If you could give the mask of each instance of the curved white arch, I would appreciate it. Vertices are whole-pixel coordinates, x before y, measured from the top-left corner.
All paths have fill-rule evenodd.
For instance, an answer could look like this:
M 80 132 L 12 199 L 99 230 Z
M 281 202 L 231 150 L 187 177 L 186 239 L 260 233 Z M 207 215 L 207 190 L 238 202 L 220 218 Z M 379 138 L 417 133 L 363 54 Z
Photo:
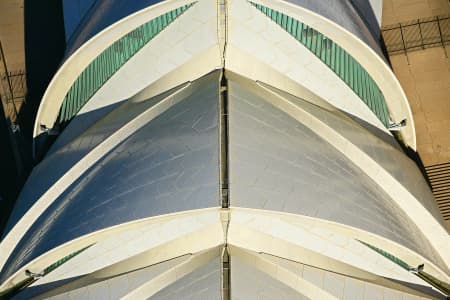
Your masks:
M 299 6 L 280 0 L 275 1 L 271 0 L 255 0 L 254 2 L 269 7 L 292 17 L 314 28 L 323 34 L 329 37 L 356 59 L 372 77 L 382 91 L 391 116 L 394 122 L 399 122 L 406 118 L 407 124 L 400 132 L 406 144 L 415 151 L 416 149 L 416 137 L 413 116 L 406 96 L 398 80 L 392 71 L 374 50 L 347 30 L 339 25 L 327 19 L 316 13 Z
M 226 69 L 252 79 L 262 81 L 284 90 L 288 90 L 297 96 L 300 89 L 293 87 L 287 87 L 286 79 L 295 82 L 294 86 L 304 86 L 313 93 L 325 100 L 332 106 L 364 121 L 387 134 L 391 134 L 380 120 L 370 108 L 338 75 L 315 55 L 269 18 L 243 0 L 233 1 L 230 7 L 233 14 L 229 18 L 230 30 L 226 54 Z M 238 15 L 239 10 L 246 13 Z
M 395 200 L 401 208 L 425 234 L 432 245 L 445 261 L 446 265 L 444 270 L 413 251 L 385 238 L 352 227 L 312 218 L 311 223 L 316 223 L 322 226 L 328 225 L 339 232 L 370 241 L 375 245 L 387 245 L 383 248 L 413 264 L 425 262 L 431 267 L 433 276 L 448 280 L 447 270 L 450 263 L 450 246 L 448 234 L 435 218 L 422 206 L 420 202 L 391 175 L 366 154 L 340 134 L 307 112 L 302 111 L 299 119 L 299 110 L 286 99 L 278 99 L 275 105 L 312 129 L 358 166 Z M 280 1 L 260 0 L 255 2 L 275 8 L 281 12 L 298 18 L 330 37 L 355 57 L 368 71 L 382 90 L 395 121 L 400 121 L 405 115 L 409 122 L 402 132 L 406 142 L 411 148 L 415 149 L 415 133 L 411 111 L 404 93 L 392 72 L 375 52 L 349 32 L 319 15 L 297 6 Z M 35 126 L 35 137 L 42 132 L 39 125 L 42 123 L 49 127 L 53 126 L 59 112 L 59 108 L 70 85 L 87 65 L 116 38 L 145 22 L 167 11 L 189 2 L 184 0 L 172 0 L 148 8 L 118 22 L 100 33 L 80 48 L 60 69 L 47 90 L 38 114 Z M 49 207 L 61 192 L 106 151 L 125 138 L 129 131 L 138 130 L 140 121 L 128 128 L 129 123 L 114 137 L 114 141 L 108 140 L 97 148 L 99 152 L 87 155 L 75 169 L 48 191 L 24 216 L 0 244 L 0 267 L 4 265 L 19 240 L 45 209 Z M 87 241 L 94 241 L 106 236 L 112 229 L 119 228 L 122 224 L 71 241 L 46 253 L 19 270 L 0 286 L 1 291 L 24 279 L 24 268 L 33 266 L 37 269 L 47 266 L 53 256 L 71 250 L 78 250 L 75 245 L 86 245 Z M 221 232 L 215 227 L 214 234 Z M 306 217 L 294 216 L 299 220 Z M 401 101 L 395 101 L 395 97 L 399 97 Z M 235 224 L 231 216 L 231 225 Z M 163 218 L 168 216 L 160 216 L 155 218 Z M 280 215 L 284 213 L 270 213 Z
M 256 2 L 268 6 L 302 21 L 330 37 L 353 56 L 369 73 L 383 92 L 388 107 L 394 121 L 398 122 L 405 118 L 407 119 L 407 125 L 400 131 L 406 144 L 416 150 L 416 140 L 413 117 L 405 95 L 398 81 L 393 73 L 380 57 L 366 44 L 345 29 L 325 18 L 313 12 L 298 6 L 282 1 L 273 1 L 261 0 Z M 155 5 L 140 11 L 125 18 L 106 28 L 80 47 L 60 68 L 47 88 L 38 111 L 33 134 L 35 138 L 43 133 L 42 125 L 48 128 L 52 128 L 59 112 L 60 107 L 67 92 L 72 84 L 90 62 L 94 59 L 115 40 L 142 24 L 168 11 L 191 2 L 184 0 L 170 0 Z
M 439 278 L 446 280 L 446 275 L 438 268 L 416 253 L 385 238 L 350 226 L 311 217 L 280 212 L 235 207 L 230 209 L 230 226 L 224 237 L 222 209 L 217 207 L 170 214 L 128 222 L 97 231 L 72 240 L 41 255 L 15 272 L 9 279 L 0 286 L 0 291 L 4 291 L 26 279 L 24 270 L 28 269 L 34 272 L 39 272 L 65 255 L 90 245 L 95 244 L 40 280 L 38 285 L 85 275 L 118 263 L 145 252 L 151 259 L 147 264 L 153 264 L 182 255 L 197 253 L 228 243 L 230 247 L 235 247 L 278 256 L 294 261 L 305 262 L 314 266 L 331 270 L 367 281 L 372 281 L 396 289 L 402 286 L 381 278 L 389 278 L 420 285 L 429 286 L 426 283 L 367 247 L 358 243 L 356 239 L 367 241 L 403 258 L 407 257 L 408 264 L 426 263 L 428 272 Z M 101 255 L 110 258 L 105 262 L 93 263 L 88 259 Z M 130 251 L 125 251 L 131 241 L 138 247 Z M 316 253 L 310 257 L 306 253 Z M 336 266 L 333 261 L 340 262 Z M 115 239 L 115 244 L 110 242 Z
M 113 264 L 124 260 L 146 251 L 153 251 L 152 259 L 149 264 L 155 263 L 189 253 L 194 253 L 223 244 L 224 239 L 220 215 L 220 208 L 207 208 L 146 218 L 113 226 L 90 233 L 65 243 L 39 256 L 19 269 L 0 285 L 0 293 L 12 288 L 17 284 L 27 279 L 25 272 L 26 268 L 37 274 L 50 265 L 68 254 L 93 244 L 93 246 L 81 253 L 79 257 L 85 255 L 90 256 L 89 252 L 96 253 L 93 255 L 105 255 L 109 250 L 100 242 L 114 239 L 120 243 L 113 251 L 120 248 L 120 255 L 113 258 L 108 264 Z M 60 268 L 74 268 L 73 272 L 65 276 L 58 273 L 58 269 L 48 274 L 50 278 L 45 277 L 41 280 L 51 282 L 54 277 L 58 280 L 84 275 L 107 266 L 105 265 L 92 263 L 84 257 L 82 262 L 77 261 L 77 256 Z M 147 239 L 144 244 L 138 240 L 144 233 L 140 231 L 146 231 L 154 239 Z M 128 240 L 132 241 L 137 238 L 138 246 L 130 250 L 126 248 Z M 130 235 L 129 231 L 135 231 L 134 235 Z
M 320 269 L 350 277 L 364 282 L 368 282 L 414 295 L 428 297 L 429 295 L 408 286 L 410 284 L 424 287 L 434 294 L 441 295 L 438 291 L 432 290 L 430 286 L 414 276 L 408 273 L 403 276 L 396 277 L 393 270 L 397 267 L 383 257 L 377 257 L 378 253 L 364 252 L 371 249 L 359 249 L 359 255 L 352 258 L 352 250 L 344 252 L 348 256 L 343 259 L 337 259 L 328 253 L 324 254 L 313 251 L 292 240 L 288 240 L 272 232 L 268 233 L 260 229 L 263 225 L 266 229 L 272 222 L 280 221 L 279 216 L 263 216 L 256 213 L 256 217 L 252 214 L 252 221 L 245 225 L 239 224 L 230 230 L 234 233 L 240 229 L 245 233 L 238 237 L 228 246 L 232 263 L 237 254 L 249 258 L 248 263 L 254 267 L 264 267 L 269 275 L 285 283 L 293 281 L 280 274 L 284 264 L 277 264 L 280 260 L 291 263 L 308 265 Z M 310 238 L 314 239 L 315 231 L 322 231 L 320 221 L 316 227 L 309 230 Z M 300 224 L 291 224 L 293 232 L 302 231 Z M 375 268 L 379 270 L 373 268 L 373 272 L 367 269 L 369 261 L 376 264 Z M 260 266 L 258 261 L 258 257 L 266 259 L 266 263 L 262 262 Z M 407 279 L 401 283 L 397 282 L 398 278 Z M 341 236 L 329 236 L 333 239 L 343 238 Z M 263 242 L 257 243 L 253 242 L 257 238 Z M 322 297 L 313 297 L 310 299 L 322 299 Z M 284 271 L 293 270 L 292 266 Z M 325 247 L 334 243 L 326 243 Z M 267 265 L 270 261 L 275 264 Z M 356 242 L 351 239 L 347 242 Z M 384 273 L 387 277 L 379 275 Z M 286 222 L 284 225 L 290 226 Z M 240 210 L 239 214 L 244 213 Z M 269 222 L 264 224 L 265 220 Z
M 266 240 L 259 240 L 258 237 L 247 236 L 243 230 L 257 230 L 264 234 L 282 236 L 283 235 L 286 241 L 291 242 L 301 239 L 301 237 L 288 230 L 282 230 L 275 225 L 279 223 L 292 228 L 299 227 L 326 241 L 343 246 L 352 241 L 359 240 L 364 241 L 402 259 L 409 264 L 414 266 L 425 263 L 428 272 L 434 276 L 444 281 L 448 281 L 450 277 L 438 266 L 421 255 L 391 240 L 361 229 L 344 224 L 318 218 L 308 216 L 250 208 L 233 207 L 230 209 L 231 215 L 231 220 L 228 239 L 230 244 L 256 251 L 271 253 L 275 255 L 289 259 L 301 261 L 302 255 L 291 251 Z M 316 249 L 322 249 L 316 253 L 338 260 L 345 261 L 346 256 L 341 252 L 334 254 L 331 248 L 325 249 L 319 244 Z M 418 282 L 416 278 L 403 274 L 405 270 L 398 266 L 398 268 L 388 272 L 393 276 L 401 276 L 396 279 L 404 278 Z M 385 268 L 388 264 L 384 264 L 380 269 L 364 269 L 368 272 L 382 276 L 382 272 L 390 271 L 389 267 Z M 314 247 L 310 244 L 311 240 L 302 240 L 304 247 L 313 251 Z M 363 266 L 360 261 L 352 265 L 359 268 Z M 316 265 L 319 267 L 326 268 L 326 262 L 322 265 Z M 377 253 L 382 260 L 387 259 Z M 369 252 L 374 251 L 368 248 Z
M 192 256 L 188 260 L 161 274 L 149 281 L 143 284 L 130 292 L 121 298 L 121 300 L 148 299 L 164 288 L 175 282 L 184 276 L 194 271 L 200 267 L 204 265 L 216 257 L 220 257 L 221 253 L 221 249 L 218 247 Z
M 87 66 L 100 54 L 115 41 L 134 29 L 147 22 L 161 15 L 179 7 L 194 2 L 187 0 L 170 0 L 161 2 L 130 15 L 120 20 L 98 33 L 84 44 L 68 58 L 58 70 L 47 88 L 42 100 L 37 114 L 33 134 L 34 139 L 45 131 L 40 126 L 42 125 L 48 128 L 52 128 L 58 116 L 61 105 L 67 92 L 78 77 Z
M 75 164 L 46 191 L 21 218 L 7 234 L 0 244 L 0 269 L 3 268 L 7 260 L 23 236 L 39 217 L 59 196 L 68 187 L 74 182 L 87 170 L 93 165 L 102 157 L 125 139 L 144 126 L 150 121 L 183 99 L 182 97 L 177 97 L 189 88 L 190 84 L 188 84 L 146 110 L 126 124 L 94 148 L 80 160 Z
M 263 254 L 259 254 L 251 251 L 247 251 L 234 246 L 230 246 L 231 262 L 232 266 L 237 260 L 237 265 L 243 263 L 251 266 L 266 274 L 276 280 L 286 285 L 309 299 L 337 300 L 337 297 L 301 277 L 293 270 L 280 265 L 269 259 Z
M 263 86 L 269 93 L 273 93 L 276 97 L 271 98 L 270 102 L 281 110 L 311 129 L 318 135 L 334 147 L 356 165 L 383 189 L 410 218 L 424 234 L 437 253 L 439 254 L 446 264 L 445 269 L 448 270 L 450 265 L 450 238 L 446 230 L 424 206 L 396 179 L 367 154 L 332 128 L 322 121 L 311 114 L 301 109 L 287 99 L 267 88 Z

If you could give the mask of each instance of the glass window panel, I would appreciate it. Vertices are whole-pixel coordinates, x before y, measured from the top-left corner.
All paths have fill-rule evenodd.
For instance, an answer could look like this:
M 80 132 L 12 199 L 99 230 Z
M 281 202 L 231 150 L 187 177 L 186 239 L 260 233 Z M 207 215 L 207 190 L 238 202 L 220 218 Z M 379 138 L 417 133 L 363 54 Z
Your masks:
M 318 57 L 338 75 L 361 99 L 377 116 L 383 122 L 385 126 L 388 126 L 388 113 L 384 97 L 376 84 L 370 76 L 356 60 L 344 50 L 330 39 L 317 31 L 296 19 L 264 6 L 250 2 L 255 7 L 268 16 Z
M 106 49 L 90 63 L 74 82 L 65 97 L 61 106 L 59 118 L 60 122 L 69 121 L 94 94 L 118 69 L 144 46 L 146 42 L 150 41 L 157 34 L 172 22 L 194 4 L 195 2 L 171 11 L 150 21 L 131 31 L 115 42 Z

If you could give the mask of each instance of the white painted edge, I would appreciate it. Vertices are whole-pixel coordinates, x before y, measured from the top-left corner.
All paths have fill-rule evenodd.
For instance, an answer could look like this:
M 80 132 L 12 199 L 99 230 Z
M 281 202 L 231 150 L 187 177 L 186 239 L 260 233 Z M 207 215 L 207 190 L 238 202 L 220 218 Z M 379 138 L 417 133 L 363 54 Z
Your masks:
M 236 220 L 234 216 L 246 215 L 252 218 L 264 217 L 273 218 L 297 226 L 322 228 L 345 236 L 351 239 L 361 239 L 377 245 L 382 245 L 385 250 L 398 249 L 394 253 L 403 252 L 411 256 L 412 251 L 387 239 L 363 230 L 346 225 L 317 218 L 287 213 L 247 208 L 233 207 L 225 211 L 219 207 L 208 208 L 174 213 L 132 221 L 100 230 L 75 239 L 53 249 L 40 256 L 21 268 L 0 287 L 0 291 L 7 290 L 26 278 L 24 270 L 28 269 L 38 272 L 61 257 L 93 243 L 101 243 L 101 241 L 118 234 L 153 224 L 163 224 L 177 219 L 209 215 L 215 215 L 215 221 L 209 224 L 220 226 L 224 212 L 228 215 L 232 227 L 245 225 Z M 200 231 L 191 232 L 197 237 L 190 244 L 186 245 L 186 236 L 182 235 L 164 245 L 146 250 L 152 259 L 148 263 L 152 264 L 184 253 L 180 252 L 181 245 L 187 246 L 189 254 L 202 252 L 212 246 L 216 247 L 228 243 L 230 247 L 238 247 L 254 251 L 260 248 L 254 248 L 253 242 L 237 243 L 234 236 L 236 228 L 229 232 L 220 230 L 208 231 L 208 227 L 202 227 Z M 331 265 L 332 259 L 319 252 L 314 252 L 322 264 L 316 265 L 314 260 L 310 261 L 311 265 L 336 271 L 351 276 L 355 276 L 361 280 L 372 282 L 398 289 L 398 286 L 392 286 L 388 283 L 378 282 L 379 275 L 358 269 L 344 267 L 337 265 Z M 268 241 L 262 241 L 264 252 L 273 255 L 281 255 L 282 258 L 295 260 L 296 256 L 284 256 L 283 253 L 272 252 L 272 244 Z M 199 239 L 203 234 L 218 234 L 214 239 L 221 244 L 202 244 Z M 312 258 L 305 254 L 304 259 L 308 260 Z M 414 253 L 417 259 L 421 262 L 421 257 Z M 436 277 L 442 278 L 442 270 L 437 270 L 441 275 Z M 280 244 L 276 240 L 270 242 Z M 122 259 L 119 263 L 125 262 Z M 172 249 L 169 254 L 168 249 Z M 380 254 L 380 259 L 384 259 Z M 224 236 L 224 233 L 230 237 Z M 424 282 L 423 285 L 429 285 Z
M 46 191 L 21 218 L 8 233 L 4 238 L 0 244 L 0 268 L 2 269 L 17 244 L 27 231 L 45 210 L 74 182 L 85 172 L 108 152 L 159 115 L 183 99 L 182 97 L 177 98 L 176 96 L 181 93 L 190 86 L 190 83 L 183 87 L 140 114 L 111 135 L 93 149 L 75 164 Z
M 310 299 L 339 300 L 329 293 L 295 274 L 291 271 L 278 264 L 276 264 L 263 256 L 236 247 L 230 246 L 231 264 L 233 264 L 233 256 L 238 257 L 244 261 L 249 265 L 268 275 L 272 278 L 288 286 L 300 294 L 305 296 Z
M 220 223 L 220 207 L 211 208 L 199 209 L 168 214 L 152 217 L 131 221 L 106 228 L 87 234 L 65 243 L 50 250 L 41 255 L 22 267 L 1 284 L 0 288 L 0 292 L 6 291 L 27 278 L 24 271 L 27 269 L 37 273 L 41 272 L 44 268 L 68 254 L 93 244 L 100 243 L 104 240 L 120 233 L 143 227 L 150 224 L 164 224 L 180 218 L 199 217 L 210 214 L 217 215 L 217 224 Z M 223 239 L 222 232 L 219 232 L 218 238 Z M 185 236 L 181 236 L 179 241 L 184 241 Z M 176 257 L 180 253 L 176 253 L 172 256 Z M 166 255 L 171 253 L 159 253 L 160 255 L 164 254 Z M 152 258 L 157 259 L 156 255 Z M 198 248 L 199 244 L 194 246 Z M 176 251 L 180 250 L 179 246 Z M 78 254 L 83 256 L 83 253 Z
M 48 128 L 52 128 L 58 116 L 59 111 L 65 96 L 67 92 L 78 77 L 89 64 L 93 60 L 114 42 L 132 30 L 149 21 L 161 15 L 179 7 L 185 5 L 195 2 L 195 0 L 168 0 L 156 4 L 139 11 L 124 18 L 106 28 L 98 33 L 86 42 L 71 55 L 57 71 L 47 88 L 40 104 L 34 125 L 33 138 L 37 137 L 44 132 L 40 125 L 44 125 Z
M 333 99 L 324 95 L 318 96 L 311 90 L 308 84 L 301 81 L 293 76 L 280 72 L 270 65 L 256 58 L 249 52 L 244 51 L 234 45 L 228 45 L 227 52 L 229 57 L 227 70 L 253 80 L 263 82 L 303 99 L 308 99 L 309 102 L 314 103 L 329 110 L 340 110 L 365 122 L 376 128 L 387 135 L 392 136 L 392 134 L 384 125 L 370 108 L 355 94 L 350 98 L 344 97 L 340 97 L 343 101 L 340 103 Z M 345 90 L 346 93 L 355 93 L 345 83 L 339 82 Z M 336 77 L 335 80 L 341 80 L 330 69 L 329 71 L 331 76 Z M 311 55 L 310 59 L 319 60 L 311 52 L 306 55 Z M 300 96 L 302 94 L 309 94 L 308 97 Z M 336 91 L 343 91 L 335 86 Z M 324 64 L 315 60 L 314 64 L 317 63 Z M 314 101 L 315 98 L 319 101 Z
M 421 255 L 406 247 L 396 242 L 382 236 L 354 227 L 341 223 L 314 217 L 278 211 L 270 211 L 262 209 L 235 207 L 230 207 L 231 216 L 251 215 L 254 219 L 260 216 L 264 216 L 290 223 L 294 225 L 301 224 L 307 227 L 313 226 L 317 228 L 326 228 L 326 229 L 355 240 L 361 240 L 386 251 L 398 257 L 400 257 L 409 264 L 414 265 L 425 263 L 426 267 L 426 272 L 443 281 L 448 281 L 450 278 L 443 270 Z M 230 226 L 235 226 L 236 221 L 232 221 Z M 229 236 L 231 242 L 234 236 Z M 246 245 L 238 245 L 243 247 Z
M 314 12 L 297 5 L 281 0 L 253 0 L 251 1 L 274 9 L 292 17 L 314 28 L 323 34 L 329 37 L 356 59 L 372 77 L 382 91 L 391 116 L 394 122 L 399 122 L 406 118 L 408 124 L 400 130 L 402 136 L 405 143 L 414 150 L 417 150 L 415 127 L 412 113 L 406 95 L 394 73 L 378 54 L 365 43 L 346 29 L 324 17 Z
M 446 230 L 416 198 L 400 183 L 388 172 L 369 156 L 335 130 L 311 114 L 303 110 L 280 95 L 265 87 L 260 85 L 264 89 L 275 96 L 269 100 L 272 104 L 312 130 L 319 136 L 326 141 L 340 152 L 357 166 L 386 192 L 417 226 L 423 233 L 435 250 L 441 257 L 446 264 L 445 269 L 448 270 L 450 265 L 450 238 Z
M 421 297 L 428 298 L 432 294 L 442 299 L 443 294 L 426 283 L 417 285 L 424 287 L 431 288 L 433 292 L 428 293 L 412 288 L 406 284 L 396 282 L 378 275 L 373 274 L 346 264 L 337 262 L 320 256 L 314 257 L 308 250 L 304 250 L 296 247 L 288 250 L 288 252 L 298 252 L 299 256 L 303 258 L 301 262 L 294 259 L 257 251 L 259 249 L 249 249 L 241 246 L 229 245 L 232 266 L 235 257 L 244 258 L 244 262 L 265 273 L 276 280 L 285 284 L 294 289 L 299 288 L 297 291 L 308 296 L 309 299 L 322 299 L 328 295 L 314 294 L 317 292 L 326 292 L 323 288 L 315 284 L 313 289 L 303 283 L 304 278 L 297 273 L 291 268 L 279 263 L 284 260 L 290 261 L 295 264 L 300 264 L 323 270 L 328 272 L 340 274 L 369 284 L 374 284 L 378 286 Z M 290 248 L 290 245 L 282 245 Z M 418 282 L 422 281 L 417 277 Z M 275 241 L 265 241 L 270 243 Z M 306 279 L 306 283 L 310 283 Z
M 210 250 L 194 255 L 187 260 L 147 282 L 137 288 L 121 298 L 123 300 L 148 299 L 155 294 L 171 284 L 177 281 L 188 274 L 205 265 L 213 259 L 220 256 L 221 251 L 221 247 L 217 247 Z
M 379 26 L 381 27 L 382 21 L 382 16 L 383 0 L 369 0 L 370 5 L 375 16 Z

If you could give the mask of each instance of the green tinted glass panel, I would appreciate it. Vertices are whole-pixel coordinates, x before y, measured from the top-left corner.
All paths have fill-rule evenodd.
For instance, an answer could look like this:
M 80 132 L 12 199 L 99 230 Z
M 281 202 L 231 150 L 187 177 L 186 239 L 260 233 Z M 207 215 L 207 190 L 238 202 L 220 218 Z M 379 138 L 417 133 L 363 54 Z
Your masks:
M 113 43 L 92 61 L 74 82 L 65 97 L 61 107 L 59 118 L 59 122 L 63 124 L 71 120 L 88 100 L 94 95 L 97 90 L 101 88 L 106 81 L 120 69 L 129 59 L 166 27 L 195 3 L 196 2 L 180 7 L 155 18 L 131 31 Z
M 397 264 L 398 265 L 407 270 L 411 270 L 411 266 L 410 266 L 405 262 L 391 254 L 381 249 L 369 244 L 359 240 L 357 240 L 361 243 L 378 253 Z
M 62 258 L 44 269 L 43 274 L 45 275 L 49 273 L 57 268 L 66 262 L 79 254 L 93 245 L 92 243 L 91 245 L 76 251 Z
M 415 274 L 422 279 L 441 291 L 449 295 L 450 291 L 450 285 L 427 273 L 422 270 L 417 270 Z M 413 268 L 405 262 L 391 254 L 381 249 L 369 244 L 359 240 L 357 240 L 361 243 L 378 253 L 400 266 L 405 269 L 409 271 L 413 270 Z
M 342 79 L 376 115 L 387 128 L 389 125 L 389 116 L 384 97 L 376 83 L 364 68 L 347 52 L 326 36 L 305 24 L 284 14 L 264 6 L 250 2 L 255 7 L 284 29 L 313 53 Z

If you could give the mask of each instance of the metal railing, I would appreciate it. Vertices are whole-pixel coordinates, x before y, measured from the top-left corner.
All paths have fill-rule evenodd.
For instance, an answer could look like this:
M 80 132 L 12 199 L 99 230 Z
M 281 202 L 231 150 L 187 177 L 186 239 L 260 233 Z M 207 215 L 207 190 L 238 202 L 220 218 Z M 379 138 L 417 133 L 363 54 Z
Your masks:
M 450 44 L 450 15 L 447 15 L 413 20 L 408 22 L 400 23 L 382 27 L 382 35 L 389 55 L 404 54 L 408 52 L 420 50 L 435 47 L 443 47 L 445 51 L 445 46 Z
M 25 103 L 26 91 L 27 93 L 25 70 L 9 71 L 1 42 L 0 43 L 0 97 L 3 106 L 6 119 L 9 120 L 12 131 L 15 132 L 19 130 L 18 120 L 20 108 Z

